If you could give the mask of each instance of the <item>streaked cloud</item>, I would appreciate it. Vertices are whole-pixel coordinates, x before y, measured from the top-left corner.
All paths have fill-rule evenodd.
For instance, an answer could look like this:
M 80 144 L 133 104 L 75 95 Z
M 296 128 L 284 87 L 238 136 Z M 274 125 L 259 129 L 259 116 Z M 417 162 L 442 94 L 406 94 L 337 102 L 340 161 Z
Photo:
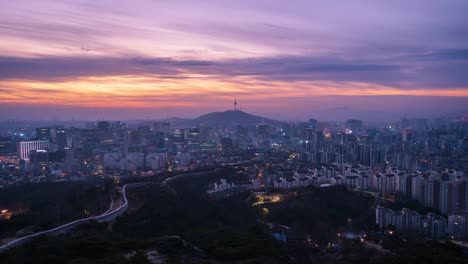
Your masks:
M 35 105 L 69 107 L 160 109 L 177 106 L 195 113 L 194 109 L 205 110 L 221 106 L 235 95 L 248 104 L 255 104 L 256 112 L 277 112 L 268 102 L 296 111 L 288 102 L 306 98 L 311 102 L 318 103 L 313 97 L 322 98 L 322 103 L 328 107 L 342 106 L 345 101 L 340 97 L 368 98 L 368 104 L 353 105 L 368 110 L 375 96 L 393 98 L 412 97 L 412 103 L 424 110 L 428 99 L 413 99 L 431 97 L 452 98 L 452 110 L 460 109 L 459 100 L 468 101 L 468 18 L 465 13 L 468 2 L 456 0 L 447 2 L 418 0 L 385 2 L 377 1 L 346 2 L 340 1 L 298 1 L 293 4 L 278 0 L 262 1 L 200 1 L 194 3 L 183 1 L 130 1 L 126 0 L 78 1 L 38 1 L 4 1 L 0 10 L 0 104 Z M 309 111 L 304 107 L 300 111 Z

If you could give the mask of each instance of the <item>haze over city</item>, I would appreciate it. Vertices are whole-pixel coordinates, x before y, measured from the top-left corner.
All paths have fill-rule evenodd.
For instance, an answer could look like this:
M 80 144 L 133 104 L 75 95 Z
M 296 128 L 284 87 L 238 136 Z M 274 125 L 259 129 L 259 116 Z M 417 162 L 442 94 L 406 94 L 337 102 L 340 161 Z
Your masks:
M 0 264 L 69 264 L 262 263 L 381 264 L 468 263 L 468 0 L 313 0 L 93 0 L 0 0 Z
M 330 120 L 354 117 L 375 120 L 396 120 L 406 112 L 415 117 L 452 116 L 466 112 L 468 99 L 468 22 L 466 1 L 393 1 L 325 2 L 297 1 L 291 2 L 277 1 L 140 1 L 136 4 L 132 1 L 2 1 L 0 12 L 0 119 L 56 120 L 136 119 L 174 117 L 194 117 L 210 112 L 230 109 L 236 96 L 245 111 L 284 120 L 304 120 L 312 116 Z

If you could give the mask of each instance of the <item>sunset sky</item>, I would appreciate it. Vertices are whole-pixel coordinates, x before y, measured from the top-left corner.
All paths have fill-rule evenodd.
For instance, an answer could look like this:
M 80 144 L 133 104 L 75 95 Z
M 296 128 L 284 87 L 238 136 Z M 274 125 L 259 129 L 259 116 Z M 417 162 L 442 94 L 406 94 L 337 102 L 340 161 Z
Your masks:
M 0 0 L 0 119 L 114 119 L 138 119 L 172 117 L 192 117 L 209 112 L 231 109 L 235 96 L 245 111 L 274 118 L 298 120 L 314 117 L 326 119 L 339 118 L 343 111 L 361 118 L 395 118 L 403 114 L 432 117 L 442 115 L 465 114 L 468 109 L 468 2 L 462 0 L 440 1 L 417 0 L 405 1 L 288 1 L 272 0 L 252 1 L 102 0 L 96 1 Z

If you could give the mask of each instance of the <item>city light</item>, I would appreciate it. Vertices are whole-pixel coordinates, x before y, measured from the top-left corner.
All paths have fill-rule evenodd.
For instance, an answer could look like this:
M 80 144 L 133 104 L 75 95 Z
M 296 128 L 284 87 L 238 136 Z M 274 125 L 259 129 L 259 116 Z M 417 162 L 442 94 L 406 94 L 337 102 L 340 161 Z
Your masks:
M 286 262 L 301 263 L 410 263 L 414 262 L 463 263 L 468 242 L 468 1 L 266 1 L 231 0 L 217 1 L 95 1 L 3 0 L 0 9 L 0 207 L 0 263 L 39 262 L 48 258 L 55 263 L 118 263 L 215 262 L 254 263 Z

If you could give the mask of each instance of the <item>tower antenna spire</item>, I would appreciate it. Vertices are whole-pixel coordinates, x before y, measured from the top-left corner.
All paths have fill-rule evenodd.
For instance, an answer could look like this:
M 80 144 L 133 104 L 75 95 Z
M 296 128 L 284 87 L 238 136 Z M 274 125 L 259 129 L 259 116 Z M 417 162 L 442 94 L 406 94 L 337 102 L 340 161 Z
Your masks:
M 234 110 L 237 110 L 237 99 L 235 96 L 234 105 Z

